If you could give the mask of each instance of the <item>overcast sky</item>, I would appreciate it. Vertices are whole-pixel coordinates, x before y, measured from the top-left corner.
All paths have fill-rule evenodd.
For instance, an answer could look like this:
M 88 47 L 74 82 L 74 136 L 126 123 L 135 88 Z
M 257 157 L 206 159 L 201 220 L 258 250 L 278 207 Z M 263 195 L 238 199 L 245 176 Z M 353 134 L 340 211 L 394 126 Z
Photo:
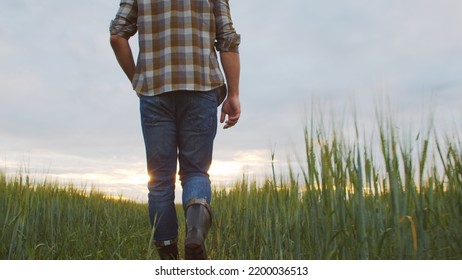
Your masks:
M 216 138 L 212 180 L 224 184 L 238 180 L 243 173 L 256 174 L 269 173 L 272 148 L 281 162 L 286 162 L 287 154 L 296 153 L 303 140 L 303 125 L 308 122 L 314 108 L 335 119 L 352 118 L 351 108 L 356 108 L 360 124 L 367 126 L 374 122 L 376 105 L 383 99 L 388 99 L 395 119 L 413 122 L 418 127 L 431 111 L 435 113 L 435 127 L 442 130 L 461 130 L 462 78 L 462 0 L 229 0 L 235 27 L 242 37 L 241 52 L 242 77 L 241 84 L 242 117 L 238 125 L 230 130 L 219 130 Z M 69 179 L 135 198 L 145 199 L 145 167 L 144 148 L 139 121 L 138 101 L 123 73 L 118 66 L 110 47 L 108 27 L 118 8 L 119 0 L 86 0 L 74 1 L 48 0 L 36 1 L 17 0 L 4 2 L 0 11 L 0 151 L 1 169 L 14 173 L 21 168 L 61 180 Z M 130 41 L 136 52 L 136 37 Z

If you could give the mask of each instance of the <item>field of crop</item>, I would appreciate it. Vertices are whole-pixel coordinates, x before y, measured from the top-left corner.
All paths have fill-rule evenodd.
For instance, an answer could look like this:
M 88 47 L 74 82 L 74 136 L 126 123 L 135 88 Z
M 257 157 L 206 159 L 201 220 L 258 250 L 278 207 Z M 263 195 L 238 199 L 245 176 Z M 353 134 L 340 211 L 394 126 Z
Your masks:
M 409 141 L 403 141 L 389 121 L 380 121 L 376 139 L 361 137 L 356 130 L 356 139 L 349 143 L 339 132 L 325 130 L 322 125 L 305 128 L 305 150 L 298 153 L 299 166 L 289 168 L 287 177 L 275 174 L 262 183 L 256 183 L 245 176 L 231 188 L 216 190 L 212 199 L 213 225 L 207 240 L 210 259 L 373 259 L 384 260 L 407 259 L 462 259 L 462 146 L 458 137 L 444 135 L 442 140 L 432 128 Z M 146 206 L 135 202 L 104 198 L 103 194 L 95 192 L 87 193 L 71 186 L 62 187 L 56 182 L 34 182 L 26 175 L 7 176 L 0 172 L 0 259 L 156 259 L 157 255 L 151 244 Z M 184 236 L 184 221 L 182 209 L 178 206 L 180 230 L 180 245 Z

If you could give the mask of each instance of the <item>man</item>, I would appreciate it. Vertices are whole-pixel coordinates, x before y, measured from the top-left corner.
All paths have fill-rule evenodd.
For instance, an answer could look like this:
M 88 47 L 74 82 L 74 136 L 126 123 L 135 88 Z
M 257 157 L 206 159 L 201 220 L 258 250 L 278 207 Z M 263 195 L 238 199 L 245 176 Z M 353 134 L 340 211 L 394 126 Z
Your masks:
M 238 47 L 240 43 L 240 36 L 235 31 L 231 18 L 228 0 L 121 0 L 119 9 L 110 27 L 110 42 L 119 64 L 131 82 L 140 100 L 140 111 L 146 151 L 148 173 L 150 177 L 148 200 L 150 221 L 154 231 L 154 240 L 161 259 L 178 259 L 178 249 L 177 244 L 178 228 L 174 202 L 174 194 L 177 160 L 179 161 L 179 175 L 183 190 L 182 199 L 186 222 L 185 259 L 207 259 L 204 241 L 211 224 L 212 216 L 210 205 L 211 189 L 208 171 L 211 163 L 213 143 L 217 127 L 217 107 L 223 102 L 220 119 L 225 129 L 232 127 L 238 122 L 240 115 L 239 86 L 240 62 Z M 136 66 L 128 40 L 138 31 L 140 50 Z M 219 68 L 217 50 L 220 54 L 220 59 L 224 72 L 224 77 Z

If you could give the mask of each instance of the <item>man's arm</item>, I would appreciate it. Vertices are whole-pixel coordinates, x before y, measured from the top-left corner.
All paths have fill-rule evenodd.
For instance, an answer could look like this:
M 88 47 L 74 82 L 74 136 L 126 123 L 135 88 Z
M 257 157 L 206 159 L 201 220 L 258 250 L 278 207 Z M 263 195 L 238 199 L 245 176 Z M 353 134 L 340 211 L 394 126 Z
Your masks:
M 135 71 L 135 64 L 131 48 L 127 39 L 123 37 L 116 35 L 110 35 L 110 43 L 112 47 L 118 62 L 122 69 L 125 73 L 129 80 L 132 82 Z
M 223 68 L 225 75 L 228 87 L 228 95 L 222 106 L 221 112 L 220 123 L 225 122 L 224 130 L 235 125 L 238 121 L 240 117 L 241 110 L 240 106 L 239 93 L 240 67 L 240 58 L 239 53 L 235 52 L 220 52 L 220 57 Z M 228 118 L 225 123 L 226 116 L 227 114 Z
M 136 0 L 120 0 L 120 6 L 114 20 L 111 22 L 109 30 L 111 35 L 110 38 L 110 42 L 118 62 L 130 81 L 132 81 L 135 73 L 135 64 L 130 46 L 128 42 L 129 38 L 133 36 L 137 31 L 137 23 L 138 13 Z
M 214 2 L 214 13 L 216 20 L 216 26 L 217 34 L 215 47 L 220 53 L 220 59 L 224 71 L 228 89 L 228 95 L 222 106 L 220 121 L 221 123 L 225 122 L 225 129 L 234 126 L 238 121 L 240 116 L 241 110 L 239 98 L 240 59 L 239 53 L 240 35 L 236 33 L 232 22 L 228 0 L 218 0 Z M 229 118 L 226 120 L 226 115 Z

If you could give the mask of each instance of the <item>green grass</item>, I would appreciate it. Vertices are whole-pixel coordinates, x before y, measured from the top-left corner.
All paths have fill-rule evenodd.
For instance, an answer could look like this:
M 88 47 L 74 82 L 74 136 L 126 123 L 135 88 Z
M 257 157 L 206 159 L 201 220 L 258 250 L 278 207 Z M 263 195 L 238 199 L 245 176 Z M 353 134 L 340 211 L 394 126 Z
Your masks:
M 290 166 L 287 177 L 274 175 L 261 184 L 248 180 L 245 176 L 231 188 L 215 190 L 212 200 L 213 226 L 206 241 L 211 259 L 377 259 L 381 260 L 406 259 L 462 259 L 462 146 L 459 138 L 453 136 L 440 139 L 432 128 L 411 140 L 403 141 L 390 121 L 380 120 L 377 137 L 360 137 L 356 126 L 356 139 L 350 142 L 336 130 L 327 131 L 324 125 L 305 127 L 305 150 L 297 153 L 300 169 Z M 27 175 L 9 178 L 0 172 L 0 259 L 156 259 L 157 255 L 151 245 L 146 205 L 128 201 L 108 199 L 98 192 L 86 193 L 71 186 L 64 188 L 53 182 L 31 182 Z M 184 222 L 183 213 L 179 205 L 180 245 L 184 236 Z
M 87 193 L 71 186 L 63 188 L 56 183 L 45 182 L 41 183 L 30 182 L 27 177 L 20 176 L 8 179 L 0 173 L 0 258 L 5 259 L 141 259 L 149 257 L 152 252 L 149 248 L 147 241 L 150 233 L 144 206 L 136 203 L 110 199 L 106 199 L 103 194 L 94 192 Z

